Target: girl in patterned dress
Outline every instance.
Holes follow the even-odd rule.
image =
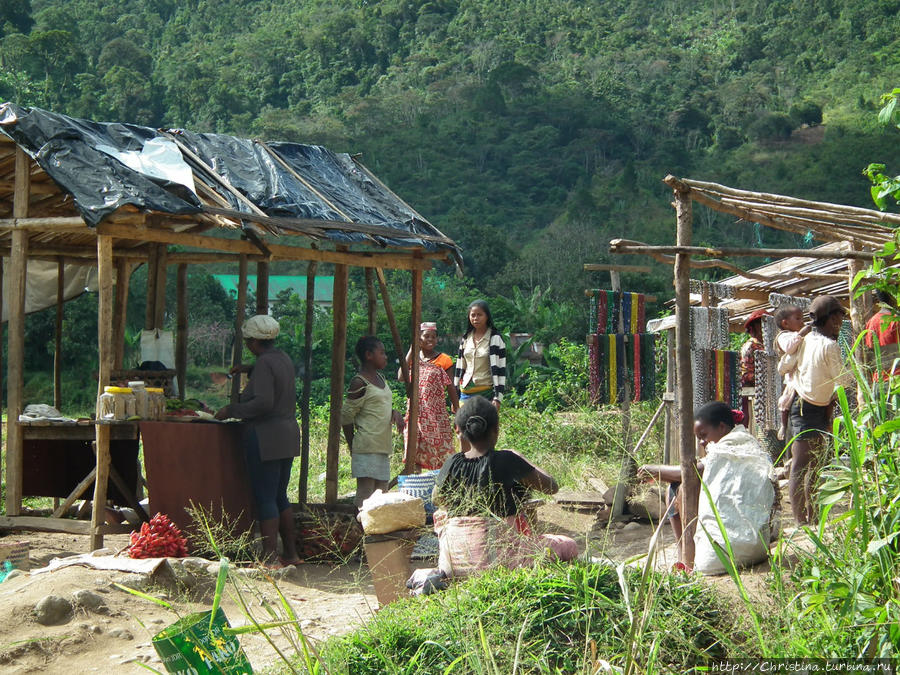
[[[446,398],[449,393],[451,404],[451,410],[455,414],[459,406],[458,394],[447,372],[453,367],[452,357],[436,350],[438,338],[436,323],[424,321],[420,326],[419,393],[418,431],[415,463],[417,471],[441,469],[446,459],[454,452],[453,432],[447,412]],[[407,406],[406,420],[407,430],[404,434],[404,447],[408,448],[409,403]],[[410,363],[411,351],[406,358]],[[402,381],[402,371],[397,375]]]

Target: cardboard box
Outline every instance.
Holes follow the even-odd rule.
[[[16,569],[25,570],[30,570],[29,545],[28,541],[8,541],[5,539],[0,539],[0,566],[4,566],[4,561],[9,560]]]

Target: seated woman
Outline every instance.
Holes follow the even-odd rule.
[[[715,513],[720,516],[738,565],[749,565],[764,559],[768,552],[769,528],[775,505],[774,469],[768,454],[743,425],[743,413],[730,409],[724,402],[714,401],[704,405],[695,412],[694,434],[705,458],[697,464],[698,471],[708,490],[709,498],[701,487],[698,506],[698,525],[695,535],[697,569],[709,575],[726,571],[715,555],[710,539],[725,545]],[[639,476],[670,482],[668,513],[676,541],[681,541],[682,527],[677,498],[681,477],[681,466],[645,465],[638,469]],[[679,562],[690,567],[694,561],[682,561],[679,547]]]
[[[514,450],[494,450],[499,434],[498,414],[494,405],[485,398],[475,397],[468,400],[456,416],[457,431],[472,445],[468,451],[455,454],[445,462],[436,480],[435,503],[442,508],[435,515],[435,529],[439,537],[439,567],[446,576],[462,577],[495,565],[518,567],[533,563],[535,558],[548,552],[562,560],[572,560],[577,554],[577,545],[573,539],[559,535],[534,535],[520,510],[530,488],[551,495],[559,489],[556,481],[544,471],[530,463]]]

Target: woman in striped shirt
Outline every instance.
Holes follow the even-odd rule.
[[[504,395],[506,379],[506,346],[502,335],[494,326],[488,304],[483,300],[476,300],[470,304],[467,313],[467,326],[466,331],[460,343],[455,371],[454,384],[460,390],[460,403],[474,396],[481,396],[491,401],[498,411]],[[468,443],[462,438],[463,452],[468,450]]]

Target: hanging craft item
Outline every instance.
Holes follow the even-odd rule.
[[[810,299],[801,297],[797,297],[778,293],[769,293],[769,302],[772,307],[776,309],[785,306],[793,306],[800,307],[805,313],[811,303]]]
[[[755,375],[754,400],[754,417],[759,431],[778,429],[781,421],[778,409],[778,399],[781,394],[782,380],[777,369],[778,357],[773,353],[757,349],[754,353]]]
[[[626,382],[630,385],[633,401],[650,400],[656,397],[655,334],[651,333],[642,334],[607,334],[593,335],[589,337],[591,400],[596,404],[623,403],[626,391]]]
[[[589,382],[590,400],[595,405],[599,404],[600,398],[600,375],[598,345],[599,339],[598,334],[589,334],[587,337],[589,356]]]
[[[631,367],[631,372],[633,380],[633,401],[653,400],[656,394],[656,377],[655,348],[656,334],[650,333],[626,335],[627,341],[628,360]]]
[[[774,316],[768,314],[761,317],[761,325],[763,349],[766,353],[775,354],[774,341],[778,331]]]
[[[692,307],[690,311],[690,342],[693,349],[727,349],[729,342],[729,313],[727,308],[709,307]]]
[[[591,303],[590,310],[591,330],[601,334],[620,333],[619,320],[621,316],[625,333],[642,333],[646,331],[646,298],[643,294],[597,289],[586,291]]]
[[[734,299],[735,295],[735,287],[721,283],[690,279],[690,294],[703,295],[706,291],[712,300]]]
[[[586,291],[590,304],[590,317],[592,334],[588,335],[590,395],[593,404],[622,403],[627,389],[631,389],[634,401],[653,399],[656,395],[655,334],[646,333],[646,300],[643,294],[594,289]],[[619,332],[620,317],[624,333]]]
[[[717,400],[722,401],[735,408],[740,406],[740,352],[723,350],[692,349],[691,354],[694,379],[694,408],[701,406],[710,401]]]

